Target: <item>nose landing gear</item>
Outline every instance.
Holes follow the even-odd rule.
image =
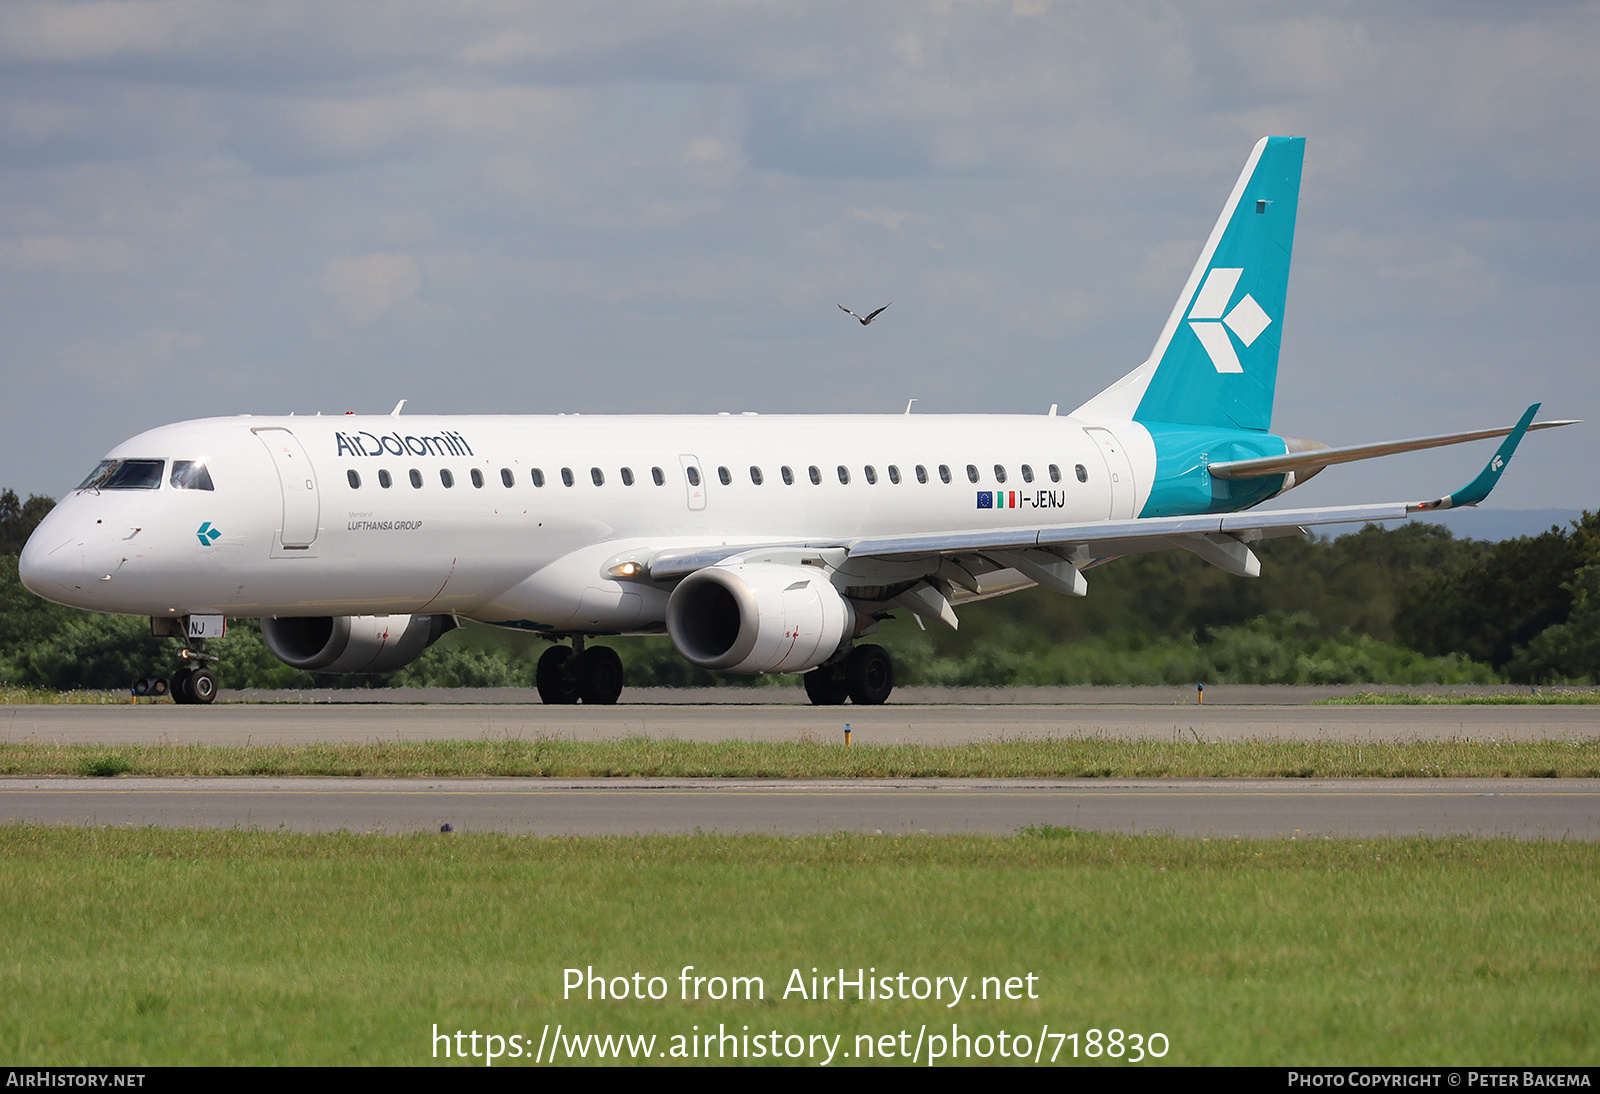
[[[175,703],[207,705],[213,702],[218,690],[217,678],[209,666],[220,660],[217,656],[206,651],[206,638],[189,636],[187,632],[187,618],[170,619],[158,618],[152,620],[152,630],[158,636],[183,638],[185,645],[178,655],[184,664],[169,678],[143,677],[135,681],[131,689],[133,695],[158,697],[170,694]]]

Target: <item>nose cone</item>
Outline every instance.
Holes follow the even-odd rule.
[[[76,605],[83,599],[84,569],[83,543],[64,520],[58,518],[56,510],[47,515],[28,540],[19,558],[19,577],[26,588],[43,598],[60,603]]]

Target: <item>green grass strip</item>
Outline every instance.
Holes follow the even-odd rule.
[[[718,1030],[837,1035],[855,1065],[857,1040],[920,1030],[986,1034],[1101,1029],[1166,1034],[1169,1064],[1588,1065],[1600,1040],[1600,954],[1586,925],[1600,920],[1600,845],[1469,839],[1208,841],[1040,830],[1009,837],[642,837],[575,840],[486,836],[381,836],[0,826],[0,902],[7,928],[0,974],[0,1041],[12,1065],[309,1064],[463,1064],[433,1056],[432,1028],[523,1036],[530,1052],[542,1032],[654,1035],[665,1052],[674,1036]],[[932,1001],[782,998],[795,969],[808,981],[812,969],[969,978],[1033,976],[1036,998],[964,1000],[953,1009]],[[562,998],[563,969],[592,967],[600,976],[661,976],[671,990],[664,1001]],[[761,977],[761,1001],[681,1000],[679,970],[689,964],[698,975]]]
[[[1324,706],[1375,705],[1600,705],[1600,690],[1563,690],[1553,691],[1541,689],[1536,692],[1475,695],[1445,695],[1425,693],[1381,693],[1362,691],[1354,695],[1322,699],[1310,704]]]
[[[130,701],[129,691],[79,690],[64,691],[46,688],[0,685],[0,705],[127,705]],[[145,699],[140,702],[149,703],[159,701],[154,699]]]
[[[1058,738],[944,746],[902,744],[845,746],[812,742],[698,742],[644,737],[594,743],[536,737],[531,739],[227,747],[175,744],[107,746],[0,743],[0,775],[44,775],[449,777],[453,776],[773,778],[1234,777],[1600,777],[1600,739],[1543,741],[1446,741],[1403,743],[1365,743],[1261,740],[1225,743]]]

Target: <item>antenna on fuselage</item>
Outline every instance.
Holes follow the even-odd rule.
[[[915,398],[909,398],[905,411],[905,415],[910,415],[912,406],[919,399]]]
[[[398,417],[401,415],[401,411],[407,401],[406,399],[402,398],[396,405],[391,414],[392,417]]]

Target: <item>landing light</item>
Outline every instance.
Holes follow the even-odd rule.
[[[627,561],[611,566],[607,572],[610,577],[621,579],[635,578],[644,575],[644,566],[636,561]]]

